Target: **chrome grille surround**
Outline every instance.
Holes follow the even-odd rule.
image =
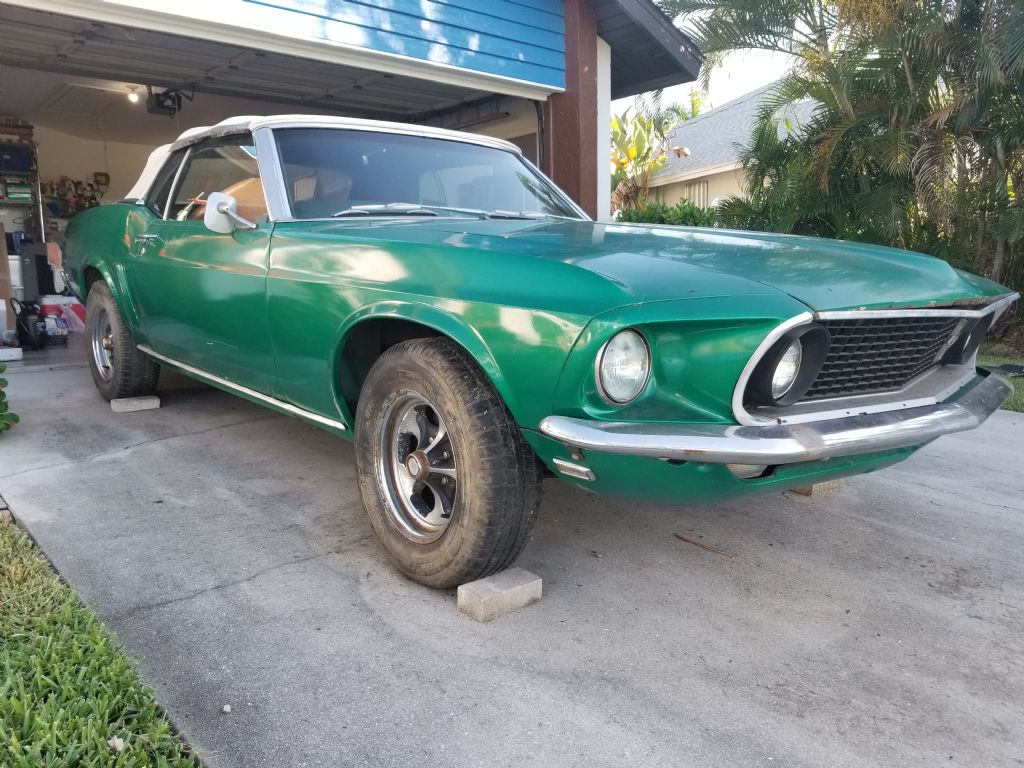
[[[957,336],[964,323],[992,313],[994,321],[1021,295],[1014,293],[975,309],[957,307],[879,310],[844,310],[801,313],[777,326],[762,342],[748,361],[737,381],[732,400],[734,417],[742,425],[791,424],[837,418],[857,413],[872,413],[937,403],[946,400],[976,376],[973,360],[967,365],[938,365],[937,360]],[[744,398],[750,378],[759,361],[788,330],[815,322],[837,331],[841,341],[833,362],[836,370],[859,375],[861,381],[875,385],[874,389],[850,393],[835,373],[824,377],[829,360],[807,394],[795,405],[779,408],[759,407],[746,410]],[[914,350],[912,361],[892,360],[884,373],[865,369],[871,354],[878,354],[884,343],[871,345],[871,334],[888,338],[905,352]],[[881,321],[880,326],[867,321]]]
[[[943,353],[952,345],[966,322],[962,317],[894,317],[863,319],[858,318],[823,320],[821,324],[830,332],[830,345],[820,372],[801,401],[809,401],[901,390],[914,379],[938,366]]]

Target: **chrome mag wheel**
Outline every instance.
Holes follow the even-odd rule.
[[[388,513],[404,536],[414,542],[424,544],[435,541],[441,537],[451,522],[455,507],[458,484],[457,464],[452,442],[445,424],[434,405],[419,393],[404,390],[390,403],[381,422],[377,470]]]
[[[93,314],[90,331],[91,348],[98,375],[105,381],[109,381],[114,374],[115,356],[110,319],[106,309],[98,307]]]

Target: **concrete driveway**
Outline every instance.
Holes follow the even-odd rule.
[[[457,613],[453,593],[429,591],[397,576],[376,546],[357,497],[350,444],[295,421],[202,386],[166,390],[160,411],[115,416],[94,391],[86,368],[73,364],[52,370],[40,365],[10,371],[10,397],[24,424],[0,439],[0,492],[67,579],[113,629],[186,737],[212,766],[828,766],[1020,766],[1024,756],[1024,416],[1003,411],[977,432],[944,438],[898,467],[848,481],[840,492],[810,498],[781,494],[711,506],[669,508],[604,499],[547,480],[540,524],[520,564],[544,578],[545,597],[540,604],[482,626]],[[685,543],[675,532],[736,554],[730,559]]]

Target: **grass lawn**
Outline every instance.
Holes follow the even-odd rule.
[[[23,532],[11,523],[0,520],[0,764],[6,768],[136,767],[197,768],[198,762],[171,728],[151,693],[140,681],[133,662],[122,652],[94,612],[82,604],[74,592],[59,580],[44,557]]]
[[[989,348],[984,348],[979,352],[978,363],[984,366],[998,366],[1004,364],[1024,365],[1024,355],[1016,353],[1010,348],[998,346]],[[1015,393],[1002,405],[1004,409],[1020,412],[1024,412],[1024,378],[1018,377],[1010,377],[1009,381],[1015,387]]]

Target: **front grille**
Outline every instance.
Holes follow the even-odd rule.
[[[960,322],[956,317],[893,317],[884,318],[827,320],[822,323],[831,334],[831,342],[821,371],[802,401],[895,391],[901,389],[915,378],[938,366],[937,359],[950,341]]]

